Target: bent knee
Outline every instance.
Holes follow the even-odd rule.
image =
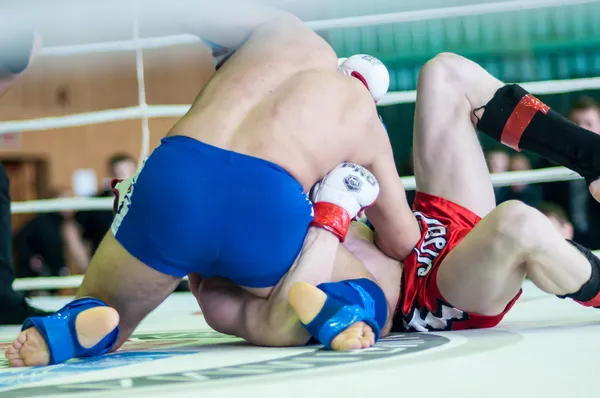
[[[464,65],[469,61],[463,57],[453,53],[445,52],[437,55],[425,63],[421,70],[419,77],[420,82],[424,79],[433,80],[439,83],[441,82],[447,84],[460,82]]]
[[[553,226],[546,216],[536,209],[519,201],[511,200],[501,204],[489,214],[494,220],[495,231],[502,237],[507,237],[516,242],[518,242],[520,247],[528,248],[539,246],[539,244],[547,240],[548,230],[552,231]]]

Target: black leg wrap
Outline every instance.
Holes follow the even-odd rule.
[[[600,136],[578,126],[551,109],[546,113],[537,111],[525,129],[519,141],[519,148],[530,151],[571,169],[587,179],[588,184],[600,177]],[[518,85],[506,85],[497,91],[493,98],[485,107],[484,114],[476,126],[479,131],[501,142],[502,136],[506,124],[520,102],[529,93]]]
[[[29,29],[25,29],[0,28],[0,76],[5,75],[12,75],[21,73],[27,68],[33,48],[34,38],[34,31]]]
[[[590,301],[600,293],[600,259],[593,254],[592,251],[570,240],[566,240],[570,243],[584,255],[591,265],[592,269],[590,280],[583,285],[580,290],[574,293],[562,296],[557,296],[560,298],[570,298],[577,301],[584,302]]]
[[[478,122],[477,129],[483,133],[500,142],[503,130],[506,123],[520,101],[528,92],[518,85],[513,84],[504,86],[497,91],[492,99],[484,107],[484,113],[482,117]]]

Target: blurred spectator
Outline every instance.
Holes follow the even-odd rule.
[[[566,212],[559,206],[555,204],[548,202],[542,202],[536,207],[544,214],[545,214],[565,239],[573,240],[574,235],[574,231],[573,226],[569,220]]]
[[[65,248],[74,258],[81,271],[85,271],[88,261],[87,253],[78,232],[78,227],[74,219],[73,211],[64,211],[59,213],[48,213],[37,215],[25,225],[16,235],[14,239],[15,249],[19,258],[18,277],[47,276],[62,276],[70,274],[67,265]],[[71,196],[67,190],[57,190],[49,197],[56,198],[65,198]],[[75,233],[69,232],[74,229]]]
[[[499,149],[495,149],[486,152],[486,160],[490,173],[500,173],[505,172],[509,170],[510,162],[510,156],[503,150]]]
[[[581,127],[600,135],[600,105],[594,98],[587,96],[581,96],[570,106],[569,115],[569,119]]]
[[[600,248],[600,223],[594,223],[593,220],[600,220],[600,205],[590,196],[586,183],[582,180],[548,183],[542,185],[544,200],[555,203],[565,209],[573,224],[574,232],[574,240],[582,245],[596,249]],[[590,96],[579,96],[572,104],[568,113],[571,120],[580,126],[600,135],[600,104]],[[557,165],[544,159],[539,163],[539,167],[552,167]]]
[[[90,245],[90,257],[94,254],[99,245],[112,224],[113,216],[111,209],[106,211],[83,211],[77,213],[76,219],[83,229],[83,237]],[[108,159],[107,166],[110,177],[105,183],[97,197],[112,197],[113,195],[110,185],[110,180],[115,179],[123,180],[131,176],[137,171],[137,162],[133,157],[127,154],[118,153],[112,156]]]
[[[500,149],[495,149],[486,152],[486,162],[490,173],[501,173],[509,171],[510,161],[510,156],[504,150]],[[499,204],[503,197],[507,195],[508,187],[494,187],[494,191],[497,203]]]
[[[527,184],[515,184],[498,194],[497,199],[497,203],[501,203],[510,200],[518,200],[535,207],[542,201],[542,190],[539,185]],[[515,154],[510,159],[510,171],[520,171],[531,170],[531,163],[528,157],[522,154]]]
[[[119,153],[111,156],[108,161],[107,165],[110,177],[105,183],[101,196],[112,196],[112,190],[110,186],[110,182],[112,179],[125,180],[134,174],[137,170],[138,165],[136,159],[129,155],[123,153]]]

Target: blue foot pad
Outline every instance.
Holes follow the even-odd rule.
[[[361,285],[367,283],[375,286],[378,291],[382,290],[372,282],[365,279],[322,284],[317,287],[327,294],[327,299],[322,309],[312,322],[304,326],[309,333],[323,344],[326,349],[331,349],[331,343],[335,337],[354,323],[362,321],[369,325],[373,330],[376,342],[387,320],[387,303],[383,294],[375,294],[379,300],[383,299],[383,303],[376,303],[373,297]],[[383,311],[375,311],[383,305]],[[373,291],[373,286],[368,289]]]
[[[21,329],[24,330],[33,327],[38,330],[46,342],[48,346],[50,354],[50,365],[61,363],[73,358],[100,356],[110,351],[117,341],[119,334],[119,328],[118,326],[93,347],[89,348],[82,347],[78,339],[75,326],[75,322],[78,314],[89,309],[102,306],[108,306],[100,300],[92,298],[82,298],[69,303],[52,315],[41,317],[34,317],[26,319]]]

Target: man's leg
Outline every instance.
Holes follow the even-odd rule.
[[[175,288],[181,279],[161,273],[143,264],[133,257],[117,242],[110,230],[92,260],[85,275],[83,282],[76,295],[77,299],[90,297],[103,301],[109,307],[94,307],[78,314],[75,325],[78,341],[85,348],[91,348],[98,344],[118,326],[120,330],[118,339],[111,350],[116,350],[124,343],[143,318],[160,304]],[[22,332],[5,354],[12,366],[34,366],[47,365],[50,361],[49,349],[44,339],[38,330],[32,327]],[[67,335],[61,339],[69,339]]]
[[[490,213],[449,253],[440,266],[437,276],[437,282],[440,292],[446,301],[463,311],[492,316],[500,314],[504,311],[508,303],[518,294],[525,276],[529,277],[535,285],[545,292],[561,296],[570,295],[579,291],[591,278],[592,269],[588,260],[572,245],[568,243],[552,225],[548,218],[535,209],[516,201],[510,201],[502,204]]]
[[[466,94],[477,85],[478,89],[491,95],[503,84],[489,76],[487,80],[476,80],[477,73],[487,73],[474,67],[470,70],[454,70],[453,65],[455,54],[442,54],[425,64],[421,71],[418,83],[414,131],[414,159],[415,173],[418,191],[445,198],[470,210],[482,218],[496,206],[494,193],[484,155],[470,117],[473,108]],[[475,74],[472,81],[463,78],[463,73],[469,77]]]
[[[94,297],[103,301],[118,312],[120,319],[119,325],[120,335],[114,350],[124,343],[142,320],[171,294],[180,282],[181,278],[161,273],[147,266],[129,254],[115,238],[110,230],[100,245],[89,266],[82,284],[76,295],[77,298],[86,297]]]
[[[594,133],[578,126],[559,114],[530,94],[519,85],[501,83],[476,64],[462,57],[446,55],[448,69],[454,71],[455,78],[464,84],[465,96],[472,106],[474,122],[478,130],[496,140],[516,150],[528,150],[573,170],[585,178],[594,197],[600,202],[600,135]],[[495,88],[495,92],[490,92],[490,88]]]
[[[554,294],[575,293],[591,276],[590,262],[577,250],[551,229],[549,222],[543,215],[522,204],[513,202],[500,206],[490,213],[495,206],[493,192],[485,162],[473,125],[477,120],[472,112],[492,97],[503,84],[473,62],[452,54],[442,54],[427,63],[422,70],[419,82],[415,130],[415,164],[418,189],[453,201],[481,216],[488,214],[473,230],[441,263],[437,276],[437,285],[444,299],[462,310],[489,315],[499,315],[518,292],[526,273],[541,289]]]

